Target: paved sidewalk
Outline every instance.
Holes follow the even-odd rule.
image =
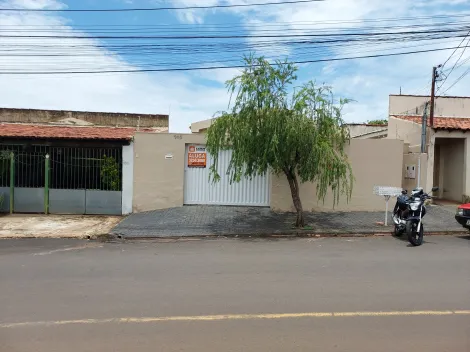
[[[12,215],[4,215],[0,216],[0,239],[5,238],[92,238],[109,233],[114,226],[121,220],[121,217],[113,216],[52,215],[36,214],[14,214]]]
[[[393,227],[383,227],[384,212],[364,212],[306,213],[306,221],[308,225],[304,230],[294,230],[295,214],[289,213],[274,213],[267,208],[245,207],[196,206],[186,206],[177,208],[133,214],[126,218],[112,230],[110,234],[130,238],[173,237],[208,236],[263,235],[314,234],[358,234],[391,233]],[[424,219],[426,232],[464,232],[464,229],[457,224],[452,213],[440,207],[428,207],[428,213]]]

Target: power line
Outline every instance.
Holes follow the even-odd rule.
[[[95,28],[112,27],[110,28],[121,27],[148,27],[148,26],[161,28],[162,27],[195,27],[199,28],[206,27],[225,27],[230,28],[237,27],[245,27],[249,28],[254,27],[266,27],[282,25],[286,26],[291,25],[322,25],[343,24],[396,22],[424,20],[443,19],[445,24],[453,24],[458,22],[449,22],[449,19],[456,18],[470,17],[470,13],[464,14],[456,14],[440,15],[426,16],[408,17],[386,18],[365,19],[357,20],[337,20],[315,21],[284,21],[264,23],[259,24],[255,23],[239,24],[241,23],[211,23],[207,22],[200,24],[183,23],[173,24],[164,23],[153,24],[100,24],[86,25],[74,24],[73,28]],[[45,27],[50,28],[67,26],[63,24],[38,24],[30,25],[26,24],[6,25],[0,24],[0,28],[5,27]],[[435,25],[438,23],[432,21],[427,23],[417,24],[418,25]]]
[[[0,58],[13,57],[23,58],[38,57],[55,57],[59,58],[80,57],[100,57],[104,54],[98,51],[83,51],[77,50],[69,52],[54,51],[49,53],[47,52],[31,52],[32,48],[19,53],[0,53]],[[115,56],[131,56],[152,55],[160,54],[160,52],[167,52],[172,49],[171,55],[187,55],[187,51],[192,48],[177,50],[171,47],[155,48],[143,48],[139,46],[135,46],[123,52],[116,53]],[[352,48],[349,50],[341,50],[344,52],[353,50],[356,54],[360,48],[369,46],[361,43],[346,45],[339,43],[335,45],[330,45],[323,47],[304,48],[299,46],[293,48],[296,56],[303,53],[310,55],[316,53],[321,53],[327,49],[331,49],[337,47],[346,48]],[[232,49],[226,48],[225,53],[242,53],[252,49],[270,48],[274,45],[279,45],[292,44],[283,42],[279,43],[274,42],[272,43],[267,42],[265,44],[252,47],[236,47]],[[391,51],[395,50],[431,46],[436,43],[430,43],[428,44],[416,44],[397,47],[389,47],[367,50],[360,52],[372,52],[380,50],[385,51]],[[214,47],[214,50],[198,51],[197,54],[211,54],[214,52],[220,52],[223,48],[218,49]],[[194,62],[194,55],[190,60]],[[303,44],[309,44],[307,41]],[[216,63],[221,60],[215,60]],[[297,43],[302,44],[302,42]]]
[[[470,59],[470,56],[468,56],[468,57],[460,62],[460,64],[459,64],[454,68],[457,69],[461,67],[467,63]]]
[[[52,66],[58,66],[70,71],[83,70],[107,70],[123,68],[115,61],[100,61],[93,64],[87,57],[113,57],[118,59],[122,56],[132,56],[132,65],[137,68],[148,68],[158,63],[161,68],[168,66],[188,65],[199,66],[210,66],[211,62],[217,65],[222,63],[226,64],[226,58],[231,58],[231,64],[239,63],[243,53],[260,50],[270,50],[271,54],[266,54],[269,60],[282,57],[283,48],[291,51],[292,60],[321,59],[331,57],[338,48],[344,57],[351,55],[358,56],[371,52],[375,54],[393,51],[417,50],[417,48],[431,45],[454,46],[454,40],[449,38],[457,39],[458,35],[451,33],[429,35],[425,33],[420,35],[397,37],[390,35],[383,37],[347,37],[335,36],[331,38],[272,38],[261,40],[251,41],[233,40],[235,41],[217,40],[200,42],[156,41],[151,43],[134,40],[119,42],[102,42],[91,45],[84,41],[77,40],[45,42],[29,40],[24,42],[5,40],[0,45],[0,68],[4,71],[16,71],[23,68],[17,66],[31,66],[34,71],[53,70]],[[46,61],[27,61],[34,57],[51,57]],[[7,60],[12,57],[26,59],[24,60]],[[406,44],[412,44],[412,49],[406,45],[398,45],[405,42],[406,37]],[[66,59],[71,57],[82,58],[70,61]],[[239,60],[233,60],[234,54],[240,56]],[[212,61],[214,54],[217,54],[218,60]],[[374,50],[360,50],[367,47]],[[105,54],[97,49],[104,49]],[[191,51],[190,57],[186,54]]]
[[[0,70],[0,75],[46,75],[69,74],[92,74],[115,73],[129,73],[152,72],[186,71],[207,70],[233,68],[245,68],[245,65],[237,65],[233,66],[223,66],[201,67],[173,68],[149,69],[118,70],[84,71],[35,71],[27,72],[23,71],[1,72]],[[425,50],[404,52],[399,53],[381,54],[362,56],[336,58],[300,61],[295,61],[289,62],[295,64],[301,64],[325,62],[340,61],[359,59],[396,56],[403,55],[441,51],[455,49],[455,47],[449,47],[447,48],[442,48]]]
[[[452,85],[445,90],[442,94],[443,95],[452,88],[462,79],[468,74],[470,73],[470,68],[468,68]]]
[[[282,5],[291,4],[311,3],[316,2],[322,2],[326,0],[291,0],[293,1],[270,2],[260,3],[244,4],[222,5],[198,6],[170,7],[146,8],[127,8],[105,9],[40,9],[0,8],[0,11],[11,12],[124,12],[147,11],[179,10],[189,10],[206,9],[229,8],[249,7],[260,6]]]
[[[207,28],[191,27],[187,28],[175,27],[161,27],[157,26],[135,27],[130,26],[119,28],[120,27],[102,28],[93,27],[85,28],[80,28],[80,33],[97,35],[114,34],[125,35],[123,34],[142,35],[156,33],[160,35],[167,33],[194,33],[196,30],[198,34],[210,33],[215,35],[226,33],[235,34],[238,32],[246,32],[253,31],[257,34],[274,33],[290,33],[295,32],[306,33],[330,33],[338,31],[340,33],[346,32],[344,27],[323,27],[317,28],[311,25],[305,25],[287,26],[283,25],[259,26],[234,26],[230,27],[219,27]],[[470,27],[470,21],[462,22],[440,22],[429,24],[421,24],[366,26],[361,26],[361,31],[366,31],[369,33],[380,31],[389,33],[399,31],[401,32],[414,30],[425,31],[447,30],[464,31]],[[0,24],[0,34],[7,34],[12,33],[16,36],[24,33],[36,35],[41,34],[49,36],[53,34],[72,34],[72,29],[66,26],[49,28],[37,27],[11,27],[13,26],[3,27]],[[83,38],[84,34],[79,36]]]
[[[316,23],[307,23],[302,25],[276,24],[272,23],[264,25],[247,25],[219,26],[211,26],[207,28],[203,26],[188,27],[172,26],[174,27],[153,25],[144,26],[100,27],[93,26],[85,27],[74,26],[74,29],[78,28],[81,32],[104,33],[147,33],[153,31],[163,32],[174,31],[180,32],[181,31],[192,32],[196,30],[199,32],[232,32],[235,30],[256,30],[257,32],[288,31],[311,31],[315,32],[334,31],[344,31],[344,26],[315,28]],[[455,26],[464,26],[468,28],[470,21],[460,21],[458,22],[444,22],[413,24],[387,25],[361,26],[361,30],[409,29],[418,28],[422,28],[426,29],[447,27],[452,28],[459,28]],[[41,26],[4,26],[0,25],[0,32],[32,32],[36,33],[40,32],[53,33],[70,32],[72,28],[64,25],[60,26],[43,27]]]
[[[43,72],[58,71],[62,72],[75,71],[104,71],[128,69],[141,69],[172,68],[222,66],[242,65],[243,54],[250,50],[241,49],[237,51],[224,51],[225,54],[215,59],[213,54],[207,53],[198,54],[197,52],[190,56],[184,53],[191,49],[185,50],[169,55],[160,56],[160,53],[150,54],[142,53],[137,49],[124,54],[137,54],[131,58],[132,66],[125,64],[120,61],[121,54],[113,55],[113,60],[101,59],[102,55],[81,56],[80,49],[75,58],[50,57],[47,61],[35,60],[32,56],[26,57],[24,62],[18,55],[14,59],[0,56],[0,73],[23,71],[23,78],[33,78],[26,73],[39,71]],[[341,45],[341,56],[330,49],[319,49],[315,47],[300,48],[291,52],[290,60],[296,61],[327,59],[337,55],[342,57],[389,53],[416,50],[420,46],[425,48],[433,44],[413,45],[374,48],[362,50],[370,47],[366,45],[360,45],[352,47],[348,46],[346,51]],[[288,59],[281,51],[265,56],[271,62]]]
[[[425,31],[418,35],[402,35],[402,32],[387,32],[387,35],[370,33],[360,33],[352,36],[348,35],[334,34],[317,35],[313,34],[258,35],[248,36],[248,38],[269,38],[269,40],[263,40],[253,41],[248,44],[256,45],[259,43],[270,43],[274,42],[293,43],[326,44],[344,42],[366,42],[370,43],[379,42],[401,42],[405,39],[408,41],[417,41],[459,38],[466,35],[459,32],[449,33],[435,33],[430,35]],[[37,42],[31,41],[24,42],[14,41],[6,41],[0,42],[0,48],[6,48],[2,50],[10,51],[16,48],[79,48],[105,46],[111,48],[117,48],[137,46],[142,47],[159,47],[171,45],[185,46],[189,45],[185,43],[174,43],[170,40],[211,39],[246,39],[244,35],[239,36],[235,35],[231,36],[166,36],[157,38],[149,37],[142,37],[145,39],[167,39],[166,43],[145,43],[139,42],[141,38],[127,37],[120,43],[113,42],[113,44],[108,43],[92,45],[77,41],[75,43],[63,41],[55,41],[51,44],[46,44],[42,41]],[[202,43],[192,44],[190,45],[196,47],[211,45],[228,46],[245,42],[235,41],[214,41]],[[49,36],[46,38],[58,39]],[[82,37],[71,39],[84,39]],[[37,39],[33,38],[24,37],[28,39]],[[119,38],[114,37],[114,39],[123,39]],[[295,40],[291,38],[300,38]]]
[[[235,39],[258,38],[288,38],[295,37],[302,38],[315,37],[325,39],[329,37],[336,38],[347,37],[347,40],[357,39],[356,37],[373,37],[372,40],[394,40],[394,35],[396,38],[417,39],[438,39],[442,36],[447,35],[454,37],[466,37],[467,33],[468,25],[463,27],[454,27],[442,29],[442,26],[438,26],[439,29],[431,29],[426,26],[415,30],[403,31],[403,26],[401,30],[389,31],[383,31],[390,27],[370,28],[364,28],[359,32],[334,31],[326,32],[315,30],[305,28],[299,29],[298,28],[257,30],[254,34],[247,35],[243,33],[237,34],[233,34],[233,30],[230,31],[231,35],[223,35],[219,34],[209,35],[134,35],[123,36],[95,35],[91,36],[85,35],[36,35],[38,31],[33,29],[27,31],[29,35],[0,35],[0,38],[5,38],[4,44],[0,44],[0,47],[18,47],[22,46],[24,42],[16,41],[7,41],[7,39],[19,38],[30,39],[96,39],[133,40],[140,40],[163,39],[167,40],[204,39]],[[58,42],[54,46],[64,45],[64,41]],[[70,33],[72,30],[63,30],[62,32]],[[46,33],[53,33],[58,32],[50,30]],[[163,33],[160,29],[157,33]],[[0,33],[5,32],[0,29]],[[381,29],[382,31],[376,31],[377,29]],[[223,31],[220,33],[225,33],[228,31]],[[41,42],[41,46],[46,46]],[[273,32],[277,34],[268,34]],[[193,29],[190,33],[194,33]],[[295,33],[301,31],[303,33]]]
[[[335,61],[329,59],[338,47],[345,59],[350,55],[360,58],[367,53],[382,54],[386,51],[416,50],[418,46],[437,45],[445,45],[441,40],[452,38],[455,39],[468,36],[469,22],[453,22],[447,23],[434,21],[431,23],[402,25],[397,23],[389,26],[380,25],[369,27],[362,27],[356,31],[352,28],[337,27],[337,32],[332,27],[300,29],[296,26],[292,28],[282,28],[273,23],[263,25],[250,36],[242,35],[218,35],[206,35],[196,36],[170,32],[168,27],[162,26],[140,27],[134,30],[145,32],[154,28],[161,35],[149,36],[87,36],[87,32],[74,35],[73,30],[64,25],[51,29],[42,28],[38,29],[33,25],[21,29],[20,32],[30,31],[31,36],[23,35],[24,40],[16,40],[17,35],[7,36],[0,36],[0,67],[4,72],[22,70],[28,75],[28,65],[33,72],[57,68],[50,72],[66,73],[70,71],[80,73],[103,71],[107,72],[123,69],[122,65],[113,61],[105,61],[93,63],[87,59],[68,60],[59,58],[78,57],[88,58],[106,56],[118,58],[122,55],[132,56],[132,67],[143,69],[169,69],[173,67],[180,69],[187,67],[195,70],[199,66],[222,65],[241,64],[241,54],[248,51],[271,50],[273,54],[267,54],[269,60],[282,57],[283,49],[292,50],[292,59],[301,64],[303,59],[314,62],[322,62],[316,60]],[[54,38],[50,35],[36,36],[37,33],[55,32],[67,34],[58,37],[71,40],[58,40],[44,41],[45,38]],[[52,57],[44,62],[28,61],[31,57]],[[12,26],[0,26],[0,34],[11,31]],[[109,37],[117,40],[109,41],[87,41],[82,39],[105,39]],[[198,34],[198,26],[185,29],[192,34]],[[176,39],[200,39],[209,39],[197,42],[179,41]],[[112,26],[110,32],[127,31]],[[447,46],[454,46],[454,40],[447,40]],[[220,60],[213,60],[212,54],[218,54]],[[413,48],[399,44],[406,43],[413,44]],[[23,58],[25,60],[11,60],[10,57]],[[244,28],[238,31],[242,34],[249,30]],[[260,38],[245,42],[244,38]],[[240,54],[240,58],[236,60],[234,55]],[[104,49],[104,54],[95,49]],[[272,35],[258,35],[265,32]],[[369,47],[374,50],[360,50]],[[415,29],[406,32],[402,29]],[[438,19],[443,16],[431,16]],[[146,40],[153,39],[153,43]],[[192,55],[188,56],[188,50]]]
[[[466,38],[467,37],[464,37],[459,45],[451,54],[447,59],[442,65],[441,68],[443,69],[444,67],[447,63],[452,57],[456,52],[460,46],[461,45],[462,45]],[[470,35],[470,30],[467,34],[467,36]]]
[[[385,42],[370,45],[362,42],[330,43],[326,45],[314,45],[309,41],[272,41],[262,42],[255,45],[242,43],[235,43],[235,45],[201,44],[195,47],[191,45],[164,45],[160,44],[150,45],[131,45],[124,47],[118,47],[100,46],[99,49],[112,50],[119,50],[112,56],[129,56],[144,62],[150,58],[153,62],[160,59],[160,54],[171,54],[171,60],[174,64],[181,55],[185,59],[188,51],[192,51],[190,62],[197,62],[199,55],[202,59],[205,55],[221,54],[229,54],[233,61],[233,56],[239,53],[241,57],[244,52],[269,48],[276,46],[285,46],[291,49],[294,57],[304,54],[310,56],[320,54],[329,55],[336,48],[341,48],[341,52],[346,56],[350,52],[357,55],[369,52],[406,50],[412,48],[435,46],[444,42],[433,41],[430,43],[408,43],[411,45],[397,46],[392,43]],[[46,57],[57,58],[102,57],[103,53],[98,50],[93,50],[78,46],[59,48],[48,47],[53,50],[32,45],[15,50],[0,51],[0,63],[4,63],[10,66],[23,63],[16,61],[5,62],[2,58],[14,57],[19,58]],[[35,62],[34,66],[49,64],[54,65],[58,64],[57,60],[44,62]],[[446,39],[446,45],[454,42]],[[372,48],[369,50],[360,50],[363,48]]]
[[[457,64],[458,64],[466,50],[467,47],[464,47],[459,57],[455,62],[450,71],[446,76],[442,82],[437,89],[437,93],[440,90],[447,80],[448,78],[454,70]],[[458,49],[463,43],[468,36],[470,35],[470,31],[469,30],[466,37],[464,37],[459,45],[448,58],[445,62],[441,67],[441,71],[444,66],[450,59],[455,53]],[[467,42],[467,46],[468,46],[470,42],[470,37]]]
[[[189,40],[198,39],[235,39],[258,38],[277,38],[282,37],[286,38],[295,37],[329,37],[352,36],[371,36],[400,35],[426,34],[427,35],[432,34],[453,33],[468,29],[466,26],[461,28],[438,30],[405,31],[391,32],[374,32],[370,33],[358,32],[333,33],[319,34],[293,34],[259,35],[221,35],[217,36],[213,35],[209,36],[200,35],[188,36],[81,36],[75,35],[71,36],[57,35],[0,35],[0,38],[26,38],[31,39],[35,38],[42,39],[135,39],[170,39],[174,40],[179,39],[185,39]]]
[[[421,106],[417,106],[411,109],[398,113],[393,114],[393,116],[398,115],[402,115],[407,114],[411,115],[410,111],[412,111],[420,108],[424,106],[424,104],[419,105]],[[431,83],[431,80],[429,80],[427,84],[421,89],[417,90],[412,90],[415,92],[413,93],[407,93],[413,95],[419,94],[422,90],[423,90],[427,89]],[[388,119],[390,115],[389,114],[387,111],[386,113],[382,113],[373,118],[373,120],[376,120],[382,118],[386,118]],[[427,75],[427,73],[425,77],[429,76]],[[401,89],[400,92],[401,94]]]
[[[467,46],[463,49],[461,54],[457,60],[452,67],[450,71],[446,76],[438,88],[437,91],[439,91],[445,83],[450,75],[454,70],[455,69],[457,64],[460,60],[465,52],[466,49],[470,43],[470,37],[469,40],[467,42]]]
[[[62,45],[45,45],[32,43],[12,46],[8,45],[4,49],[0,43],[0,53],[22,53],[26,54],[43,53],[62,53],[73,54],[87,52],[95,52],[95,49],[102,49],[113,50],[120,52],[127,50],[135,53],[139,51],[164,51],[193,50],[199,52],[209,49],[227,50],[232,48],[246,50],[250,48],[270,47],[274,45],[279,45],[292,47],[307,46],[315,45],[315,48],[325,48],[334,47],[339,45],[358,46],[358,45],[365,46],[391,44],[403,44],[402,38],[394,38],[390,37],[385,39],[342,39],[320,40],[311,40],[307,38],[303,40],[267,40],[251,42],[250,43],[237,41],[231,42],[226,42],[182,43],[167,42],[161,43],[151,43],[147,44],[139,43],[111,44],[84,45],[80,44]],[[452,39],[452,36],[443,36],[441,37],[421,37],[411,38],[407,43],[416,45],[421,42],[425,42],[430,43],[428,45],[449,43],[448,39]]]

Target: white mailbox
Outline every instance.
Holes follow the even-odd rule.
[[[403,189],[398,187],[382,186],[374,186],[373,193],[376,195],[385,197],[384,198],[386,203],[385,212],[385,226],[388,226],[388,215],[389,201],[391,197],[397,197],[402,193]]]

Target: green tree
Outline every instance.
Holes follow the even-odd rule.
[[[378,119],[374,120],[371,120],[367,121],[367,124],[374,125],[388,125],[388,120],[386,119]]]
[[[120,183],[119,166],[114,157],[108,157],[105,155],[103,155],[100,172],[102,183],[106,190],[116,191],[120,190]]]
[[[339,200],[340,195],[345,193],[349,199],[352,191],[353,181],[352,171],[344,149],[349,140],[349,132],[342,118],[342,108],[349,100],[341,98],[338,103],[334,103],[331,88],[327,86],[316,86],[312,81],[294,89],[297,67],[285,61],[272,65],[262,57],[258,58],[250,56],[245,58],[246,67],[240,75],[226,82],[234,104],[229,104],[228,111],[220,113],[208,130],[207,139],[207,149],[214,157],[214,162],[210,167],[212,179],[216,182],[221,178],[217,171],[218,155],[220,150],[232,149],[233,153],[227,172],[232,182],[238,182],[242,178],[266,173],[271,170],[278,175],[284,174],[288,181],[290,187],[293,203],[297,212],[296,227],[305,227],[302,204],[299,192],[299,184],[305,182],[315,182],[318,199],[324,200],[330,188],[332,191],[335,205]]]

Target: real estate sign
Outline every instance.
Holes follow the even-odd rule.
[[[189,146],[188,155],[188,167],[197,167],[204,168],[206,167],[206,163],[207,157],[206,148],[203,146],[195,146],[191,145]]]

